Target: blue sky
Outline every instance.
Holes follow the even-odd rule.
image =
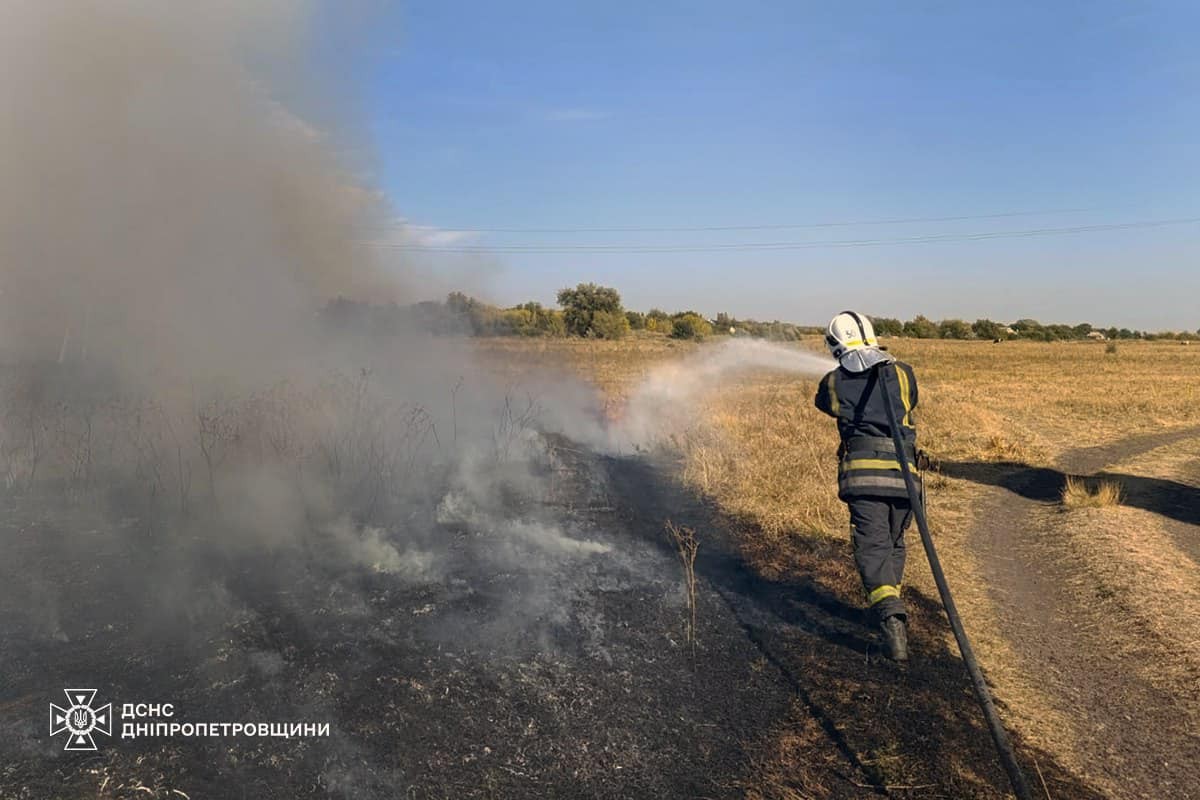
[[[376,21],[353,61],[373,157],[370,174],[405,220],[442,229],[752,226],[1040,212],[1031,216],[834,228],[711,232],[473,233],[441,236],[436,243],[463,246],[688,245],[878,239],[1081,226],[1199,216],[1200,53],[1194,46],[1200,8],[1190,3],[1077,3],[531,2],[414,1],[392,7]],[[817,322],[848,305],[878,314],[1110,323],[1151,329],[1200,327],[1197,223],[1144,229],[1010,239],[791,250],[666,253],[383,253],[403,270],[416,265],[498,302],[551,301],[556,289],[588,279],[619,287],[628,305]]]

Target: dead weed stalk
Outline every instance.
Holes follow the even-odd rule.
[[[687,622],[685,628],[685,636],[694,658],[695,653],[697,616],[697,598],[695,564],[699,544],[694,529],[678,526],[668,519],[664,525],[674,544],[684,572],[684,578],[688,607]]]

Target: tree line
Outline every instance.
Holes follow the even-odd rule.
[[[1149,332],[1126,328],[1094,326],[1088,322],[1075,325],[1057,324],[1044,324],[1032,319],[1021,319],[1011,323],[1004,323],[986,319],[978,319],[972,323],[959,319],[947,319],[935,322],[921,314],[908,321],[885,317],[871,317],[878,335],[928,339],[976,339],[995,340],[1018,339],[1040,341],[1064,341],[1103,338],[1108,340],[1155,339],[1191,340],[1200,338],[1200,331],[1164,332]]]
[[[409,305],[376,305],[339,298],[327,304],[322,316],[332,325],[378,334],[394,333],[412,326],[441,335],[555,337],[578,337],[614,340],[623,338],[633,331],[648,331],[679,339],[701,339],[714,335],[747,336],[779,341],[794,341],[806,335],[823,334],[823,328],[775,321],[767,322],[736,318],[724,312],[711,319],[693,310],[667,312],[656,308],[643,312],[625,309],[618,290],[593,283],[582,283],[557,292],[557,307],[547,307],[534,300],[507,308],[490,304],[461,292],[451,292],[444,301],[427,301]],[[1099,328],[1085,322],[1077,325],[1043,324],[1030,318],[1007,323],[980,318],[970,323],[960,319],[932,320],[920,314],[907,321],[881,316],[870,317],[879,336],[930,339],[957,339],[1062,341],[1101,338],[1112,340],[1149,339],[1200,339],[1200,332],[1149,332],[1117,327]]]
[[[505,308],[490,304],[461,292],[450,292],[444,301],[426,301],[410,305],[375,305],[339,297],[328,304],[322,312],[326,322],[340,328],[376,334],[394,334],[406,328],[415,327],[441,335],[556,337],[578,337],[613,340],[622,339],[634,331],[648,331],[678,339],[698,340],[713,335],[735,335],[789,341],[820,332],[819,328],[775,321],[767,322],[741,319],[722,313],[711,319],[693,310],[667,312],[657,308],[642,312],[625,309],[618,290],[592,283],[584,283],[558,291],[556,309],[532,301]]]

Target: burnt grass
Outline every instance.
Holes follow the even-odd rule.
[[[848,552],[814,547],[781,579],[763,577],[742,554],[755,529],[744,521],[728,518],[670,481],[670,467],[639,458],[605,458],[555,439],[558,466],[553,498],[519,513],[558,524],[572,538],[606,545],[607,551],[548,558],[537,543],[506,542],[500,559],[494,532],[447,525],[438,530],[442,570],[435,580],[410,581],[333,558],[317,536],[296,549],[215,549],[196,524],[183,533],[112,514],[102,520],[28,497],[7,497],[0,518],[0,634],[0,798],[465,798],[584,797],[607,798],[830,797],[1004,797],[1006,784],[958,657],[947,648],[945,619],[936,600],[912,593],[914,661],[905,671],[884,662],[847,576]],[[97,688],[99,702],[172,703],[175,722],[328,722],[328,737],[135,738],[98,736],[96,753],[63,752],[61,738],[48,736],[47,706],[75,687]],[[667,520],[694,528],[699,539],[696,644],[685,641],[687,610],[680,562],[663,527]],[[1041,774],[1055,799],[1099,797],[1054,762],[1054,758],[1016,743],[1035,786]]]

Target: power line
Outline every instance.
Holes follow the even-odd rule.
[[[990,232],[933,234],[913,237],[842,240],[754,242],[701,245],[649,245],[641,244],[613,245],[591,244],[569,245],[425,245],[359,240],[357,244],[384,249],[432,253],[467,253],[624,254],[730,252],[866,247],[931,243],[978,241],[996,239],[1034,238],[1050,236],[1165,227],[1200,223],[1200,217],[1180,218],[1053,228],[1041,228]]]
[[[463,233],[533,233],[544,234],[611,233],[652,233],[717,232],[833,228],[840,227],[859,227],[937,222],[966,221],[1061,214],[1081,213],[1091,209],[1055,209],[1040,211],[1017,211],[988,214],[928,217],[906,217],[863,220],[801,223],[704,226],[643,227],[639,226],[621,227],[508,228],[470,227],[452,227],[409,225],[412,230],[433,230]]]

